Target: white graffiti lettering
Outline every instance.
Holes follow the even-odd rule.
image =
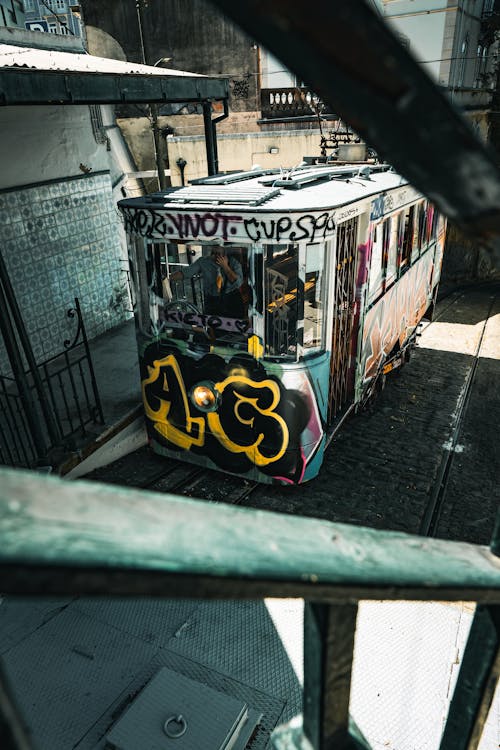
[[[198,314],[176,310],[169,310],[165,312],[165,319],[164,323],[168,325],[189,326],[196,326],[204,328],[210,328],[238,333],[243,333],[248,334],[252,333],[248,320]]]

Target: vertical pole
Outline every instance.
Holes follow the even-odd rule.
[[[160,133],[158,125],[158,104],[149,104],[151,125],[153,136],[154,153],[158,179],[158,186],[161,192],[166,189],[165,166],[162,156],[162,145]]]
[[[89,346],[82,314],[80,306],[79,299],[75,297],[75,308],[77,312],[79,324],[81,329],[82,339],[88,363],[94,397],[97,410],[100,419],[100,423],[104,425],[104,417],[94,370]]]
[[[38,459],[44,459],[46,455],[46,448],[42,430],[25,371],[17,340],[14,331],[8,308],[3,285],[0,279],[0,328],[5,344],[8,357],[19,392],[21,400],[30,428],[36,455]]]
[[[500,606],[491,606],[477,605],[475,613],[462,659],[462,663],[450,706],[439,750],[474,750],[478,748],[482,733],[494,695],[500,674]]]
[[[27,364],[35,386],[41,408],[47,428],[50,440],[52,445],[56,445],[59,441],[61,436],[54,418],[38,369],[30,342],[16,297],[7,270],[2,254],[0,252],[0,283],[3,287],[6,301],[10,309],[13,321],[19,336],[20,341],[26,357]]]
[[[0,663],[0,738],[3,750],[33,750],[30,733],[14,699],[12,688],[2,665]]]
[[[495,556],[500,557],[500,509],[498,509],[493,533],[492,538],[490,544],[490,550]]]
[[[215,136],[214,127],[212,121],[211,105],[210,101],[202,101],[205,137],[208,175],[213,175],[217,172],[216,168],[215,141]]]
[[[357,612],[357,605],[322,605],[306,602],[304,614],[304,685],[303,732],[315,750],[325,750],[336,747],[349,748],[357,747],[349,732],[349,705],[352,664]]]

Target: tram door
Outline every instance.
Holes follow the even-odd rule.
[[[350,374],[350,362],[354,315],[356,251],[358,231],[358,217],[337,225],[337,249],[333,314],[332,352],[330,368],[330,384],[328,408],[328,424],[332,422],[352,396],[352,384]]]

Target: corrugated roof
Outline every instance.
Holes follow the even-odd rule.
[[[0,43],[0,105],[46,104],[137,103],[194,102],[227,99],[229,93],[228,80],[224,78],[206,76],[188,72],[99,57],[83,53],[44,49]]]
[[[42,71],[77,72],[94,73],[109,73],[123,75],[171,76],[206,77],[189,72],[182,71],[99,57],[93,55],[25,47],[3,44],[0,48],[0,68],[30,68]]]

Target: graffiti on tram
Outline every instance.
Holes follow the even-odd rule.
[[[334,211],[310,212],[295,216],[286,214],[275,216],[228,214],[217,212],[166,212],[151,208],[139,208],[132,210],[126,206],[122,208],[126,231],[151,239],[207,240],[220,239],[224,241],[239,240],[255,242],[308,242],[312,243],[333,235],[336,225]]]
[[[307,463],[311,458],[311,448],[301,444],[302,433],[311,431],[311,409],[308,396],[298,390],[286,388],[278,377],[266,372],[263,365],[247,354],[236,355],[229,363],[217,355],[209,354],[197,362],[176,350],[157,359],[158,350],[154,345],[145,351],[141,364],[143,370],[142,385],[143,399],[150,437],[166,449],[181,452],[187,451],[208,458],[220,469],[239,474],[246,474],[255,468],[270,478],[291,483],[301,482]],[[199,383],[209,387],[215,396],[213,409],[198,409],[190,396]],[[315,423],[314,430],[317,439],[323,436],[323,426]],[[316,439],[315,448],[322,443]]]
[[[431,282],[433,270],[433,253],[426,253],[367,313],[363,329],[363,342],[361,364],[361,370],[364,381],[371,379],[376,375],[380,367],[396,346],[401,347],[411,334],[424,314],[428,306],[431,293]]]

